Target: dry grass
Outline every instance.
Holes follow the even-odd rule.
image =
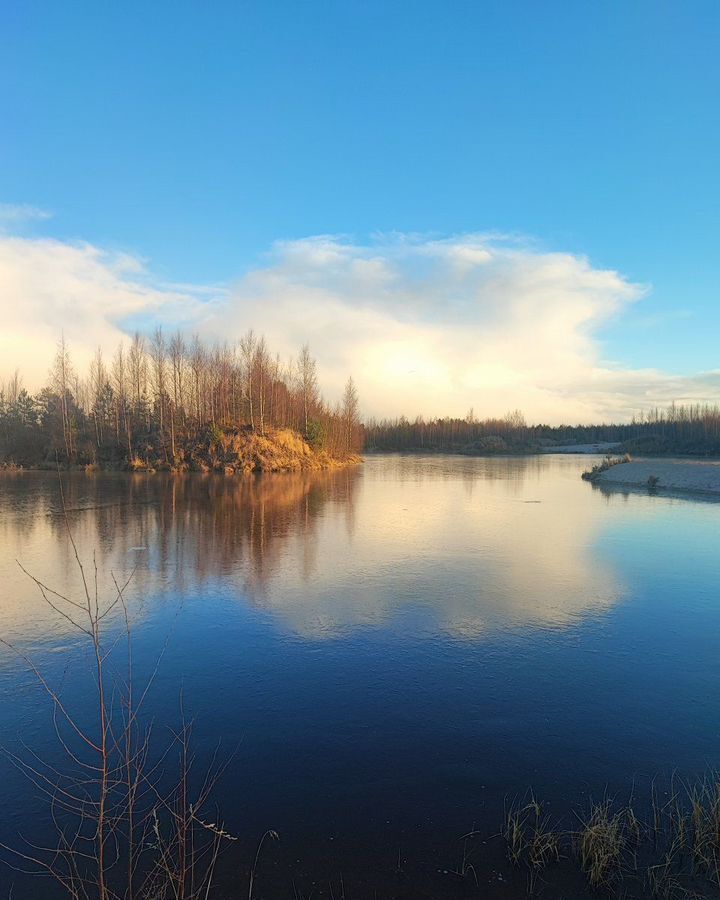
[[[646,882],[647,890],[650,896],[659,900],[692,900],[700,896],[694,891],[686,887],[681,877],[673,873],[674,862],[672,858],[668,856],[659,864],[648,868]]]
[[[560,833],[553,828],[548,817],[544,815],[541,804],[531,795],[527,803],[513,803],[506,813],[503,832],[507,845],[508,856],[512,863],[517,866],[524,864],[535,870],[542,870],[551,863],[560,860]]]
[[[288,429],[282,429],[275,432],[274,439],[278,446],[298,455],[307,456],[312,454],[312,450],[309,445],[298,433]]]
[[[691,848],[694,870],[703,872],[716,884],[720,886],[720,782],[717,775],[706,777],[702,782],[689,788],[688,793],[690,805],[691,837]]]
[[[267,428],[264,433],[248,431],[222,435],[216,445],[215,458],[197,459],[197,464],[208,469],[217,468],[245,473],[255,471],[288,471],[325,469],[361,462],[360,457],[354,456],[335,458],[323,450],[314,450],[300,434],[289,429],[277,429]]]
[[[592,888],[606,887],[621,878],[623,854],[627,845],[626,824],[626,815],[624,811],[613,813],[611,801],[606,800],[600,803],[592,805],[589,816],[582,825],[577,835],[577,845],[581,867],[587,876]]]
[[[602,473],[615,466],[626,463],[631,462],[630,454],[626,454],[622,457],[615,457],[607,456],[601,463],[594,465],[591,469],[583,471],[582,476],[583,480],[593,481],[597,479]]]
[[[575,860],[586,877],[590,889],[615,896],[652,897],[662,900],[687,900],[720,896],[720,775],[713,773],[700,780],[685,784],[673,776],[666,790],[659,790],[653,781],[647,803],[638,804],[634,795],[622,806],[607,798],[591,806],[574,831],[562,831],[543,815],[541,804],[532,795],[506,809],[502,831],[510,862],[517,867],[526,867],[528,874],[528,896],[533,895],[540,875],[549,865],[562,859]],[[647,815],[647,823],[640,811]]]

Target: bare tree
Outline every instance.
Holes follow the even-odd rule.
[[[267,394],[269,375],[269,369],[270,361],[265,340],[265,338],[261,336],[257,343],[255,351],[254,367],[256,374],[256,381],[258,393],[258,408],[260,432],[264,434],[265,430],[267,405]]]
[[[133,456],[132,439],[132,432],[129,407],[128,367],[123,344],[120,342],[113,360],[112,373],[112,382],[115,398],[115,412],[117,441],[120,445],[120,436],[121,424],[124,429],[127,443],[128,461],[132,460]]]
[[[136,429],[139,421],[145,419],[146,431],[149,424],[147,420],[149,413],[147,406],[147,362],[145,346],[145,339],[136,331],[132,339],[128,354],[128,368],[132,397],[132,413]]]
[[[19,397],[22,387],[22,378],[19,369],[16,368],[12,376],[7,381],[3,388],[3,392],[5,396],[6,400],[9,404],[15,404]]]
[[[155,396],[155,405],[158,420],[160,440],[162,448],[167,456],[165,441],[165,410],[167,399],[167,347],[162,327],[158,326],[153,335],[150,352],[152,363],[152,383]]]
[[[95,427],[96,444],[99,448],[103,441],[104,411],[103,405],[108,383],[108,377],[103,358],[102,350],[99,346],[91,363],[90,371],[91,413]]]
[[[243,373],[244,392],[247,404],[249,421],[252,428],[255,427],[253,396],[255,360],[257,341],[254,331],[251,329],[240,339],[240,349]]]
[[[194,334],[190,352],[189,363],[192,376],[192,385],[196,424],[200,424],[202,420],[203,404],[203,388],[206,366],[206,352],[197,335]]]
[[[357,391],[352,376],[350,376],[347,381],[343,397],[342,410],[342,416],[345,432],[345,449],[346,453],[350,454],[354,448],[355,444],[354,440],[355,432],[360,421],[359,416],[359,404]]]
[[[67,460],[71,462],[74,458],[74,445],[70,414],[70,385],[73,378],[73,373],[69,351],[63,333],[58,343],[55,360],[51,372],[51,384],[58,398],[58,404],[64,445]]]
[[[186,349],[184,338],[179,331],[171,338],[169,350],[172,391],[172,400],[170,406],[171,428],[171,451],[174,460],[176,456],[175,431],[175,424],[178,413],[183,417],[185,413],[185,399],[184,395],[185,379]]]
[[[310,352],[308,344],[303,344],[298,359],[298,377],[302,399],[304,431],[307,435],[309,418],[318,400],[318,390],[316,370],[316,363]]]

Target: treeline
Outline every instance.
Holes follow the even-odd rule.
[[[121,342],[109,360],[99,348],[86,374],[76,371],[65,338],[60,339],[46,387],[33,396],[23,386],[19,372],[0,388],[0,461],[29,465],[58,460],[64,464],[123,464],[136,467],[153,459],[171,468],[183,464],[194,446],[225,433],[246,431],[261,435],[284,428],[299,432],[313,448],[340,459],[361,450],[362,437],[357,390],[349,377],[341,403],[332,406],[322,398],[317,378],[316,363],[305,344],[296,359],[284,362],[271,354],[264,338],[249,330],[237,344],[210,345],[178,333],[168,338],[159,327],[150,338],[137,333],[128,342]]]
[[[477,419],[471,410],[465,418],[441,418],[426,420],[420,416],[411,421],[403,417],[394,420],[368,421],[365,427],[365,444],[368,450],[479,453],[524,453],[551,450],[553,446],[606,442],[620,444],[623,450],[640,454],[720,455],[720,406],[705,404],[681,405],[672,403],[667,409],[655,408],[633,417],[631,422],[622,424],[568,425],[551,426],[546,424],[528,425],[522,413],[516,410],[501,418]]]

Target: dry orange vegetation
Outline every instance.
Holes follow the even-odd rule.
[[[179,447],[173,466],[159,457],[155,460],[151,453],[144,459],[137,456],[130,461],[129,468],[134,471],[152,471],[159,470],[211,472],[216,471],[231,475],[238,473],[310,470],[319,470],[360,463],[363,459],[355,454],[334,455],[324,449],[313,448],[299,433],[287,428],[267,428],[263,433],[246,428],[225,430],[217,429],[209,441]]]

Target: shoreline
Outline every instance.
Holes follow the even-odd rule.
[[[98,474],[131,475],[154,475],[158,474],[178,476],[197,475],[208,475],[228,477],[263,474],[283,474],[330,471],[364,464],[364,456],[353,455],[345,459],[328,458],[327,460],[314,460],[310,463],[278,465],[246,467],[241,468],[229,466],[206,466],[201,468],[158,466],[137,466],[119,465],[103,466],[96,464],[66,464],[58,466],[49,464],[17,465],[0,465],[0,475],[18,475],[26,473],[39,473],[55,472],[93,475]]]
[[[161,442],[142,444],[128,453],[121,454],[116,447],[99,447],[80,453],[72,460],[59,464],[50,458],[47,450],[34,457],[10,460],[0,466],[0,471],[13,472],[32,470],[47,471],[83,471],[89,474],[97,472],[119,472],[152,474],[159,472],[178,474],[190,472],[223,474],[229,476],[262,472],[330,470],[361,463],[362,457],[350,449],[344,450],[336,444],[328,447],[311,444],[303,435],[288,428],[283,429],[269,428],[262,432],[244,428],[225,429],[215,427],[202,436],[180,439],[171,447]]]

